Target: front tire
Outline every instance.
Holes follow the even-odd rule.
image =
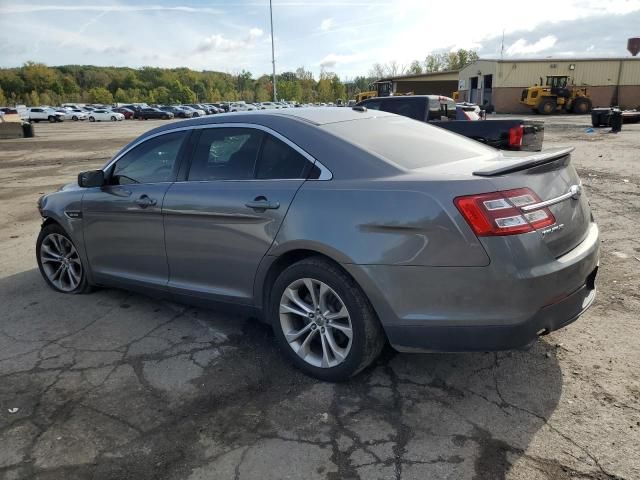
[[[38,266],[43,277],[48,285],[55,291],[70,294],[77,294],[86,292],[90,290],[86,275],[86,271],[79,254],[71,239],[64,230],[58,224],[49,224],[42,229],[37,239],[36,252]]]
[[[320,257],[312,257],[296,263],[285,269],[276,279],[269,299],[268,312],[277,342],[284,355],[297,367],[309,375],[325,381],[342,381],[354,376],[368,366],[378,357],[385,343],[383,330],[373,309],[365,295],[355,281],[335,264]]]
[[[110,117],[111,121],[116,121],[117,120],[115,116],[112,116]]]
[[[54,123],[56,122],[56,118],[53,116],[48,116],[48,120],[50,123]]]
[[[90,116],[89,119],[90,122],[94,122],[96,121],[94,117],[92,116]]]
[[[72,120],[74,121],[78,121],[79,120],[77,116],[73,115],[75,116],[72,116]]]
[[[592,107],[591,99],[584,97],[580,97],[574,101],[572,109],[573,113],[578,114],[586,114],[590,112]]]

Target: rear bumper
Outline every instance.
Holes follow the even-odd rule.
[[[532,317],[524,322],[515,325],[501,326],[484,325],[466,326],[432,326],[424,325],[418,326],[388,327],[386,330],[390,343],[398,350],[406,352],[427,352],[496,351],[520,348],[528,345],[539,336],[561,328],[573,322],[590,307],[596,296],[596,288],[585,285],[575,292],[559,302],[545,307]]]
[[[520,236],[520,245],[512,245],[505,258],[510,259],[492,263],[485,267],[444,267],[344,265],[365,291],[376,311],[392,346],[401,351],[479,351],[502,350],[523,347],[535,340],[537,336],[563,327],[578,318],[592,303],[596,295],[595,280],[599,258],[599,232],[596,224],[592,223],[583,242],[562,257],[553,258],[542,244],[537,232]],[[491,258],[499,258],[498,250],[505,256],[505,246],[497,242],[485,245]]]

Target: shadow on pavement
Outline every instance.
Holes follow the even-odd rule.
[[[335,384],[320,383],[294,370],[279,355],[268,327],[248,319],[160,301],[117,290],[100,290],[90,295],[60,295],[47,288],[35,269],[0,280],[0,477],[128,479],[321,478],[455,478],[502,479],[515,462],[535,460],[535,435],[557,407],[562,388],[562,375],[553,348],[542,341],[526,352],[412,355],[386,351],[376,365],[348,383]],[[544,469],[552,474],[558,466],[545,459]]]

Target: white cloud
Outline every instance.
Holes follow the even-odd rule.
[[[519,39],[507,48],[506,53],[508,56],[521,55],[536,54],[552,48],[556,43],[558,39],[555,35],[548,35],[541,38],[535,43],[530,43],[526,40],[522,38]]]
[[[319,63],[320,67],[325,68],[332,68],[339,64],[347,64],[352,63],[363,60],[367,56],[364,54],[355,54],[345,55],[335,54],[331,53],[323,58]]]
[[[19,14],[45,12],[117,12],[121,13],[142,12],[174,12],[218,14],[224,13],[221,10],[204,7],[172,6],[152,5],[50,5],[15,5],[8,4],[4,5],[0,5],[0,13],[7,14]]]
[[[256,39],[260,37],[264,34],[263,30],[262,30],[258,28],[251,28],[249,31],[249,38],[252,39]]]
[[[251,46],[254,42],[264,34],[263,30],[256,28],[251,28],[245,38],[237,40],[227,38],[222,34],[213,34],[203,39],[196,47],[196,52],[200,53],[212,51],[225,52],[229,52],[244,49]]]
[[[322,21],[320,25],[320,29],[323,31],[327,31],[331,29],[334,25],[334,20],[331,18],[327,18]]]

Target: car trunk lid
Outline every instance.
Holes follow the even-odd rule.
[[[475,176],[488,177],[498,191],[526,187],[534,191],[541,198],[539,202],[521,207],[522,213],[529,213],[547,207],[555,217],[556,223],[536,230],[555,257],[559,257],[576,247],[586,237],[591,219],[590,208],[577,173],[571,162],[571,153],[574,148],[562,148],[531,155],[524,155],[514,152],[504,153],[495,159],[486,162],[473,172]]]

